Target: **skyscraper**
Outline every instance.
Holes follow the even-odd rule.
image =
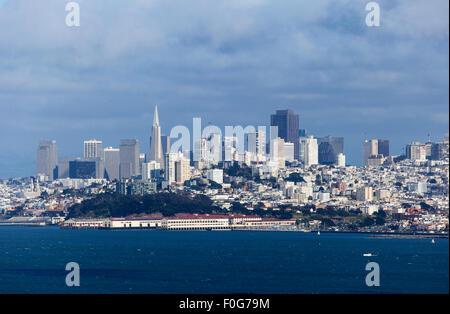
[[[171,140],[170,136],[164,135],[162,135],[161,138],[162,145],[162,149],[163,157],[166,153],[170,152],[171,144]]]
[[[294,143],[294,158],[298,160],[299,156],[299,116],[292,111],[293,110],[277,110],[275,114],[271,115],[271,126],[275,126],[278,127],[278,137],[282,138],[286,142]]]
[[[150,146],[150,150],[149,161],[155,161],[159,163],[163,168],[164,164],[164,158],[162,145],[161,138],[161,129],[159,124],[159,120],[157,107],[155,104],[154,117],[152,131],[151,141]]]
[[[252,132],[247,134],[247,150],[255,155],[261,155],[261,156],[266,154],[266,135],[264,130],[260,129],[256,130],[258,131]]]
[[[300,138],[300,150],[299,159],[304,163],[305,167],[310,167],[310,166],[318,164],[318,148],[317,139],[316,139],[312,136],[311,136],[307,138],[306,137],[302,138]]]
[[[388,157],[390,155],[389,144],[389,140],[378,139],[378,154],[382,154],[384,157]]]
[[[37,174],[42,174],[49,177],[50,182],[57,178],[57,172],[58,156],[56,144],[56,141],[52,140],[50,141],[41,141],[38,147],[37,152],[37,159],[36,157],[37,165]]]
[[[385,157],[389,156],[389,140],[377,139],[374,139],[370,140],[366,140],[363,142],[362,149],[362,162],[363,166],[367,166],[368,165],[368,161],[371,156],[379,156],[379,158]]]
[[[340,153],[338,156],[337,166],[340,167],[345,167],[346,165],[346,156],[344,154]]]
[[[295,151],[295,147],[294,143],[285,142],[284,145],[284,149],[285,161],[289,162],[293,162],[294,160]]]
[[[318,160],[320,164],[324,164],[328,165],[337,163],[337,158],[340,153],[344,153],[344,137],[334,137],[328,136],[321,138],[317,138],[319,154]]]
[[[278,162],[278,167],[281,168],[285,168],[285,160],[286,162],[284,148],[285,141],[281,138],[275,138],[270,141],[270,156],[272,160],[273,161]]]
[[[147,162],[146,158],[146,154],[144,153],[140,153],[139,156],[139,174],[141,174],[142,176],[143,164]]]
[[[98,141],[94,139],[92,140],[84,141],[84,157],[85,159],[92,158],[103,158],[103,156],[102,141]]]
[[[238,138],[234,136],[224,136],[223,139],[223,143],[222,147],[223,147],[222,157],[222,161],[226,162],[230,162],[234,160],[234,157],[237,150],[238,144]]]
[[[165,155],[164,164],[164,179],[166,180],[169,185],[175,182],[175,162],[177,157],[177,153],[168,153]]]
[[[183,184],[185,181],[190,179],[190,160],[185,158],[181,155],[175,163],[175,179],[176,183],[181,184]]]
[[[120,154],[120,149],[109,147],[104,149],[104,163],[106,175],[108,179],[112,181],[113,180],[119,179]]]
[[[69,161],[69,177],[76,179],[89,179],[93,178],[100,179],[104,178],[105,169],[104,166],[104,161],[99,157],[95,158],[91,158],[82,160],[78,159]]]
[[[139,174],[139,141],[135,139],[126,139],[120,141],[120,158],[119,175],[120,179],[130,178]]]
[[[366,140],[363,142],[362,149],[362,164],[363,166],[367,166],[368,165],[368,161],[371,156],[377,156],[378,154],[378,140],[372,139],[374,140]]]
[[[147,181],[157,180],[160,176],[160,170],[161,166],[158,162],[154,161],[150,161],[152,162],[144,163],[142,165],[142,180]]]
[[[425,145],[418,142],[412,142],[406,146],[406,158],[407,158],[413,161],[425,161],[426,159],[426,152]]]
[[[78,160],[82,160],[79,158],[62,158],[58,163],[58,179],[67,178],[71,177],[69,171],[70,161]]]

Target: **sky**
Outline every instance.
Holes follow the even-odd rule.
[[[394,0],[380,1],[380,27],[369,27],[365,24],[367,0],[320,0],[312,1],[290,0],[80,0],[80,27],[66,27],[66,0],[0,0],[0,177],[30,176],[36,172],[36,150],[40,140],[56,139],[60,158],[83,156],[83,140],[94,139],[102,140],[105,146],[119,147],[120,139],[137,138],[141,144],[141,151],[148,153],[154,105],[158,104],[162,133],[169,134],[172,127],[179,125],[192,127],[192,117],[201,117],[204,125],[270,125],[270,115],[278,109],[291,109],[300,115],[300,126],[313,136],[344,136],[347,163],[359,165],[361,161],[361,145],[365,138],[382,138],[391,140],[391,154],[402,154],[406,144],[413,141],[427,142],[429,133],[433,141],[441,141],[449,128],[449,2],[445,0]]]

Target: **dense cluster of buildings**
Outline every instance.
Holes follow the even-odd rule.
[[[122,139],[118,148],[104,147],[100,140],[85,140],[83,158],[59,159],[55,141],[44,141],[40,143],[37,152],[37,176],[30,178],[0,180],[0,212],[4,214],[21,209],[22,214],[29,216],[65,214],[68,207],[90,195],[111,191],[122,194],[139,195],[164,191],[183,191],[206,194],[225,212],[230,211],[236,201],[247,209],[280,210],[290,211],[301,217],[300,208],[307,206],[313,212],[321,208],[335,208],[364,215],[373,215],[381,211],[394,219],[388,220],[394,230],[410,230],[437,231],[448,230],[449,139],[447,133],[442,142],[411,143],[406,146],[404,155],[392,156],[389,149],[389,140],[381,139],[365,140],[362,144],[362,167],[346,165],[343,137],[312,137],[299,128],[299,116],[290,110],[278,110],[271,116],[269,133],[265,127],[245,129],[234,127],[234,133],[223,135],[214,129],[193,140],[193,148],[189,149],[182,145],[175,148],[174,138],[162,134],[156,106],[148,154],[141,153],[139,141],[135,139]],[[160,228],[171,229],[172,220],[168,218],[155,223]],[[103,228],[115,228],[119,220],[110,219],[101,222]],[[83,191],[77,197],[63,192],[68,189]],[[271,223],[260,220],[259,225]],[[139,222],[133,221],[132,226]]]
[[[278,110],[271,117],[270,134],[267,134],[265,127],[246,129],[239,134],[239,127],[235,128],[233,134],[222,136],[221,132],[210,132],[193,141],[193,149],[179,148],[171,148],[171,137],[161,134],[157,107],[155,107],[154,119],[150,144],[149,154],[140,153],[140,142],[136,139],[122,139],[118,148],[109,147],[103,148],[103,142],[93,139],[84,142],[84,158],[66,158],[58,159],[58,153],[55,141],[42,141],[39,145],[37,153],[37,177],[42,181],[52,181],[58,179],[103,179],[120,181],[130,179],[155,182],[166,187],[174,183],[181,184],[190,179],[195,170],[209,169],[219,165],[225,167],[235,162],[244,163],[248,165],[255,164],[263,165],[265,170],[270,172],[285,168],[287,163],[301,163],[307,167],[319,164],[345,166],[344,141],[343,137],[323,137],[315,138],[311,136],[307,136],[305,130],[299,129],[299,116],[290,110]]]

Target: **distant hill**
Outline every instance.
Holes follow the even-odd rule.
[[[164,216],[172,216],[179,213],[188,213],[209,214],[218,209],[210,198],[204,195],[198,195],[167,193],[157,193],[143,196],[131,196],[116,194],[101,194],[93,198],[85,200],[82,203],[73,205],[69,209],[69,213],[67,218],[91,218],[122,217],[139,215],[160,213]]]

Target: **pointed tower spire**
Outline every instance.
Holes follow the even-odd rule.
[[[155,125],[159,125],[159,120],[157,106],[155,103],[154,118],[153,123],[154,127]]]
[[[150,148],[149,161],[157,161],[160,165],[162,169],[164,166],[164,157],[162,151],[161,133],[161,129],[159,123],[159,118],[158,114],[157,105],[155,105],[154,116],[152,131],[152,135],[150,139]]]

